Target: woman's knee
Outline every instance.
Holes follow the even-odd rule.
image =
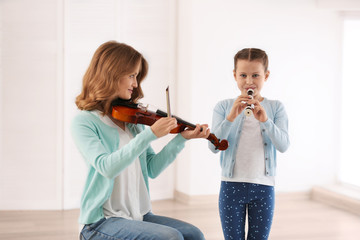
[[[186,240],[203,240],[205,239],[203,234],[200,229],[194,226],[191,226],[183,232],[184,238]]]
[[[184,240],[184,238],[182,234],[177,230],[173,228],[169,228],[165,231],[157,232],[156,235],[157,235],[156,238],[158,240]]]

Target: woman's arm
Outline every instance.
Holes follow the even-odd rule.
[[[127,167],[142,153],[150,146],[150,142],[157,138],[149,128],[136,135],[131,141],[120,149],[112,152],[112,150],[108,143],[104,143],[105,139],[101,139],[94,124],[89,120],[87,116],[79,115],[74,120],[72,123],[71,128],[72,135],[76,145],[87,162],[106,178],[114,178],[123,170]],[[116,135],[114,137],[114,144],[113,149],[117,149],[119,142],[115,143]]]
[[[186,140],[181,134],[177,134],[159,153],[155,154],[155,153],[151,147],[147,147],[147,165],[148,173],[149,177],[154,178],[155,178],[168,166],[176,159],[176,157],[180,151],[184,148]]]

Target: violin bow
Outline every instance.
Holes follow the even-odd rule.
[[[167,110],[167,116],[169,117],[173,116],[171,114],[170,102],[170,98],[169,94],[170,96],[169,89],[169,85],[166,89],[166,94]]]

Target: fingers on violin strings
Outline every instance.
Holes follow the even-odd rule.
[[[203,130],[203,125],[197,124],[196,125],[195,131],[196,129],[198,133],[201,133],[204,129]]]
[[[170,127],[171,125],[171,130],[177,127],[177,121],[175,120],[176,121],[172,121]]]
[[[207,137],[210,133],[210,129],[208,128],[208,124],[204,124],[200,126],[201,128],[201,132],[202,136]]]
[[[177,122],[176,118],[168,117],[166,117],[167,122],[166,120],[167,124],[172,125],[176,125],[177,123]]]
[[[206,131],[206,133],[204,137],[207,138],[210,134],[210,130],[209,127]]]
[[[196,124],[196,126],[193,130],[194,134],[199,134],[197,133],[201,132],[201,128],[199,124]]]
[[[208,129],[208,124],[204,124],[200,126],[202,132],[203,131],[205,134]]]
[[[169,130],[169,131],[175,128],[176,128],[177,124],[177,123],[176,119],[170,118],[162,118],[163,120],[162,125],[164,128],[165,129]]]

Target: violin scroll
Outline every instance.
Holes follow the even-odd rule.
[[[224,139],[222,140],[218,139],[214,134],[210,134],[208,138],[207,139],[214,145],[216,150],[224,151],[225,150],[228,148],[228,141]]]

